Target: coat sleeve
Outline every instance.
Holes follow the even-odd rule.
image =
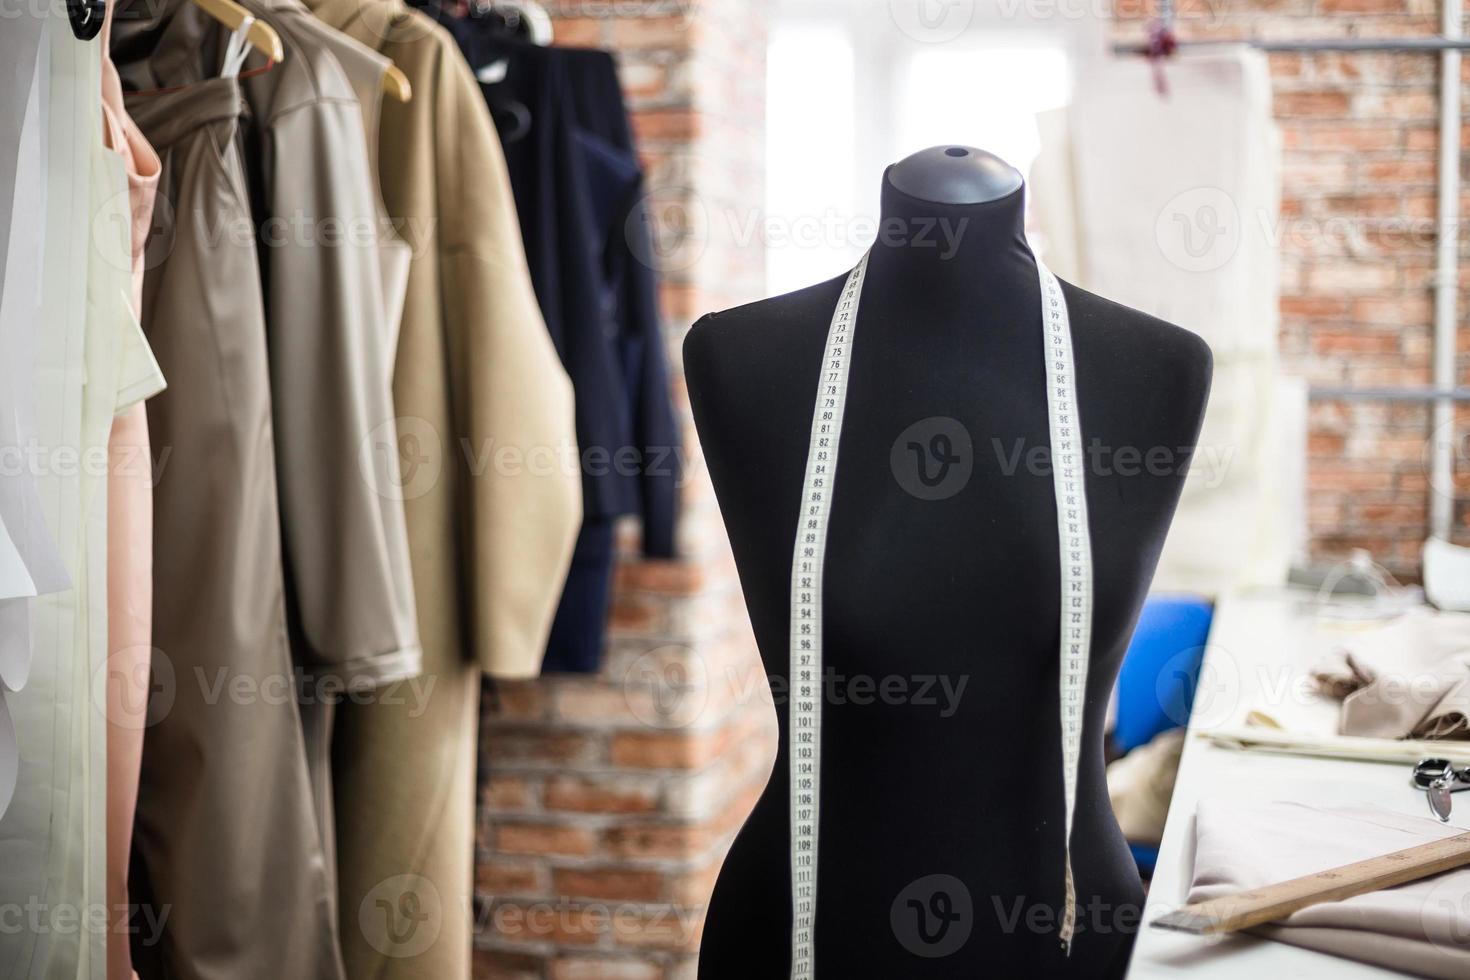
[[[633,438],[644,462],[640,477],[640,495],[644,554],[651,558],[676,558],[676,526],[681,460],[681,438],[671,399],[669,376],[657,302],[657,284],[651,263],[654,252],[649,237],[649,221],[640,177],[633,184],[615,228],[613,261],[619,271],[621,334],[625,338],[630,403]]]
[[[571,383],[559,360],[538,307],[527,264],[505,161],[489,112],[468,65],[457,50],[445,50],[439,66],[436,141],[437,188],[450,198],[441,206],[445,318],[459,474],[463,489],[463,557],[472,656],[488,674],[509,678],[537,675],[582,519],[582,501]]]

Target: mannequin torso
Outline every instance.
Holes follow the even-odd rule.
[[[883,223],[871,255],[854,340],[826,558],[821,814],[816,937],[817,977],[1100,977],[1120,975],[1143,900],[1137,874],[1107,802],[1101,729],[1112,684],[1163,543],[1202,417],[1210,379],[1210,351],[1196,335],[1064,284],[1071,320],[1087,471],[1095,581],[1092,655],[1073,847],[1079,924],[1072,955],[1064,959],[1056,937],[1062,898],[1063,793],[1058,708],[1058,560],[1037,274],[1023,231],[1023,189],[980,203],[943,203],[914,196],[914,181],[894,181],[892,167],[883,187]],[[789,970],[791,925],[786,736],[790,564],[823,346],[842,277],[812,287],[701,319],[685,342],[686,374],[697,424],[782,726],[779,754],[769,783],[726,860],[706,917],[700,978],[780,978]]]

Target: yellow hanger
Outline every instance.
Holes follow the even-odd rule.
[[[248,30],[246,37],[250,44],[273,62],[280,63],[285,58],[284,46],[277,32],[265,21],[256,18]],[[236,30],[250,14],[233,0],[191,0],[196,6],[231,30]],[[408,78],[397,66],[390,63],[383,77],[383,88],[386,94],[400,102],[409,102],[412,96],[412,88]]]
[[[284,46],[277,32],[266,22],[256,19],[249,28],[246,37],[250,44],[273,62],[280,63],[285,59]],[[250,14],[233,0],[190,0],[196,6],[231,30],[236,30]]]
[[[384,92],[399,102],[406,103],[412,99],[412,88],[409,80],[402,70],[390,63],[384,74],[382,83]]]

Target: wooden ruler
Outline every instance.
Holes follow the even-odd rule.
[[[1316,904],[1340,900],[1414,881],[1470,864],[1470,832],[1461,834],[1279,883],[1186,906],[1152,921],[1153,926],[1195,934],[1218,934],[1229,933],[1280,920],[1301,909]]]

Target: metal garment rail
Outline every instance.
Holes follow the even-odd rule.
[[[1433,405],[1431,472],[1431,486],[1450,486],[1455,460],[1454,403],[1467,400],[1467,389],[1456,387],[1461,110],[1460,80],[1461,52],[1470,48],[1470,40],[1462,36],[1463,0],[1443,0],[1440,35],[1431,37],[1306,39],[1298,40],[1178,40],[1178,49],[1196,49],[1244,44],[1266,52],[1406,52],[1439,53],[1440,63],[1437,237],[1434,289],[1433,384],[1421,387],[1361,388],[1313,386],[1308,394],[1314,399],[1420,401]],[[1455,501],[1443,493],[1430,493],[1430,534],[1448,541],[1453,520]],[[1115,55],[1151,54],[1146,43],[1114,43]],[[1172,0],[1163,0],[1159,11],[1166,24],[1172,20]]]
[[[1470,39],[1451,36],[1434,36],[1430,37],[1308,39],[1300,40],[1181,40],[1175,43],[1180,50],[1244,45],[1268,52],[1436,52],[1470,48]],[[1149,54],[1149,49],[1146,44],[1135,42],[1121,42],[1113,45],[1113,52],[1120,55]]]

